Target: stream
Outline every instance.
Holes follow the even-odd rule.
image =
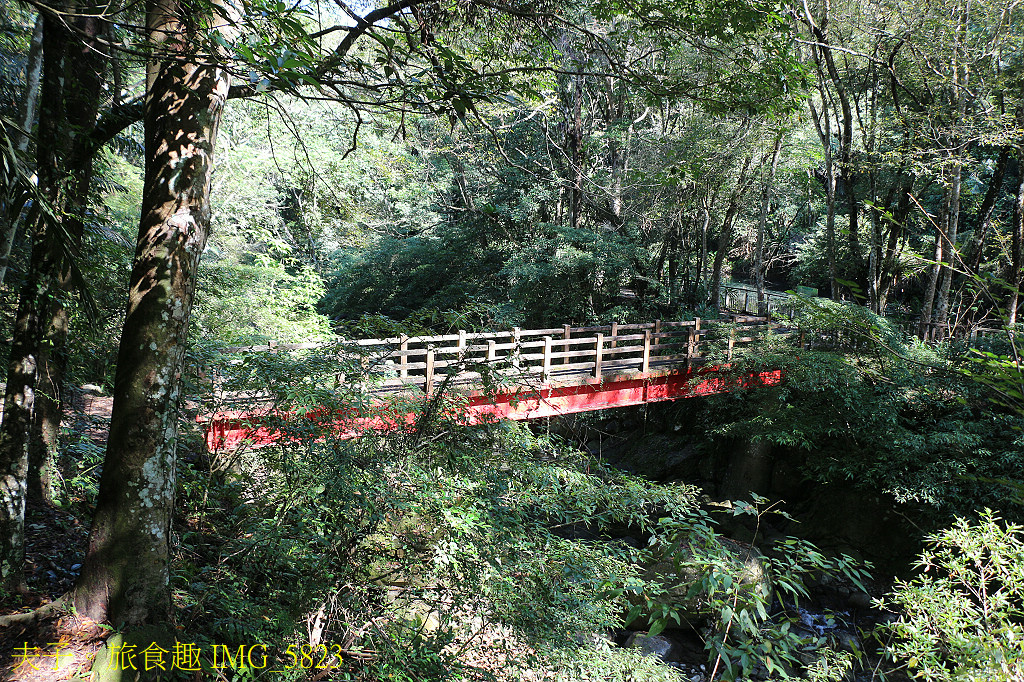
[[[670,411],[647,408],[610,410],[600,418],[555,418],[543,427],[614,467],[661,482],[678,481],[698,485],[704,492],[704,509],[729,506],[729,500],[748,499],[753,492],[773,500],[782,500],[791,519],[761,521],[756,528],[738,522],[732,514],[720,515],[725,521],[718,530],[724,537],[748,547],[752,541],[760,550],[771,553],[773,544],[792,535],[812,542],[827,555],[845,554],[872,563],[872,580],[865,581],[863,590],[846,578],[826,576],[808,582],[809,599],[783,605],[776,599],[769,612],[777,626],[787,621],[789,637],[802,642],[794,649],[801,668],[814,667],[819,678],[863,682],[876,678],[878,643],[873,634],[878,625],[895,617],[874,607],[873,601],[888,592],[894,576],[907,571],[919,546],[913,530],[902,525],[885,502],[853,491],[812,486],[799,476],[799,462],[785,452],[772,451],[761,444],[727,441],[711,444],[696,442],[686,428],[661,417]],[[701,627],[668,629],[652,638],[643,630],[625,629],[613,633],[612,640],[620,646],[634,646],[667,662],[692,682],[710,681],[712,666],[704,643],[711,623],[705,622]],[[843,659],[861,659],[863,665],[842,674]],[[762,665],[757,667],[749,679],[772,679]],[[825,645],[834,652],[822,660],[821,647]]]

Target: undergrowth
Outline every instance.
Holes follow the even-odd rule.
[[[563,680],[674,680],[678,673],[657,661],[607,643],[603,634],[622,627],[646,603],[651,634],[679,620],[675,605],[661,598],[684,578],[708,637],[708,661],[731,679],[759,668],[758,647],[774,647],[785,664],[795,663],[795,649],[821,648],[825,644],[771,636],[773,589],[802,590],[805,575],[815,571],[853,574],[850,566],[817,556],[809,562],[761,560],[772,589],[751,589],[722,539],[698,510],[695,487],[682,484],[659,484],[609,468],[556,439],[537,435],[514,421],[472,426],[458,423],[457,397],[391,408],[392,414],[419,408],[410,428],[348,440],[337,435],[350,429],[354,404],[373,410],[365,392],[373,377],[357,374],[367,363],[352,362],[344,386],[331,381],[332,364],[322,358],[283,353],[221,361],[234,375],[237,389],[272,395],[264,416],[279,433],[278,446],[215,454],[180,471],[180,510],[174,592],[181,628],[206,647],[267,645],[270,664],[244,673],[258,679],[292,679],[321,663],[335,680],[523,679],[531,671],[554,671]],[[667,557],[678,569],[662,575],[647,569]]]

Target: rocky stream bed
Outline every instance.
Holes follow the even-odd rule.
[[[745,523],[730,514],[722,514],[719,530],[737,553],[747,548],[754,558],[795,536],[814,542],[826,554],[843,554],[870,565],[872,577],[858,585],[842,577],[822,575],[808,581],[808,598],[786,604],[774,599],[770,612],[774,623],[788,622],[789,633],[807,643],[795,653],[806,675],[814,679],[841,679],[859,682],[879,679],[877,672],[882,666],[878,626],[897,617],[877,605],[891,587],[894,577],[906,572],[919,548],[918,536],[886,500],[838,488],[814,486],[801,477],[799,454],[774,450],[760,443],[725,441],[717,444],[697,443],[677,423],[659,419],[658,411],[638,409],[612,411],[606,419],[555,419],[543,427],[614,467],[658,481],[691,483],[703,490],[703,508],[712,512],[730,508],[733,501],[760,495],[784,504],[787,514]],[[600,638],[609,646],[635,647],[662,660],[692,682],[714,679],[714,661],[705,645],[712,625],[705,614],[682,627],[668,628],[652,636],[644,628],[643,618],[630,628],[604,634]],[[837,673],[836,660],[820,655],[825,648],[861,662],[845,673]],[[748,677],[759,680],[773,677],[763,665],[757,665]],[[638,542],[631,536],[619,539],[631,544]],[[890,672],[885,679],[900,679]]]

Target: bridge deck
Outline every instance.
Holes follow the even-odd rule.
[[[781,381],[778,372],[724,380],[720,366],[706,366],[712,350],[728,364],[736,347],[777,329],[764,318],[736,317],[732,324],[702,325],[701,320],[543,329],[488,333],[358,340],[328,344],[274,344],[230,350],[237,353],[311,352],[337,364],[336,383],[352,380],[366,383],[368,393],[384,402],[390,395],[430,400],[439,390],[464,397],[460,417],[471,423],[502,418],[523,420],[700,395]],[[247,440],[255,445],[269,445],[279,437],[267,427],[270,406],[259,407],[269,396],[219,392],[219,404],[241,408],[201,418],[209,421],[206,437],[210,449],[232,449]],[[342,415],[316,415],[317,419],[335,422],[337,432],[351,437],[368,428],[400,428],[411,423],[412,415],[366,416],[351,410]]]

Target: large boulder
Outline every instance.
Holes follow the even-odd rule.
[[[659,658],[665,662],[674,662],[680,660],[681,648],[673,639],[662,635],[656,635],[652,636],[642,632],[635,632],[628,639],[625,646],[631,648],[636,648],[646,655]]]
[[[654,619],[651,611],[660,611],[665,605],[680,615],[681,625],[696,628],[711,615],[705,595],[698,591],[691,595],[691,588],[715,570],[720,571],[719,583],[724,582],[726,576],[742,591],[752,595],[762,595],[766,597],[771,594],[772,584],[761,553],[751,545],[718,536],[712,549],[695,552],[686,547],[671,555],[656,556],[641,566],[641,578],[647,583],[661,587],[660,593],[654,599],[654,605],[651,609],[643,595],[633,593],[629,598],[633,605],[642,607],[639,617],[632,625],[639,627],[649,626]]]

